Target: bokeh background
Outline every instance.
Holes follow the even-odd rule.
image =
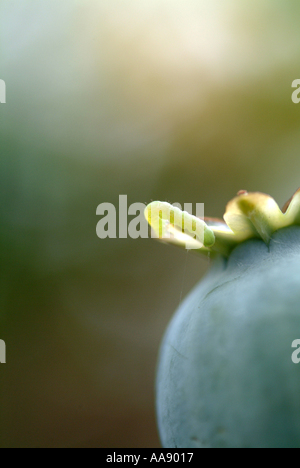
[[[7,365],[0,365],[0,447],[160,447],[155,418],[154,380],[159,345],[168,322],[181,300],[210,266],[207,260],[149,239],[98,239],[96,235],[96,207],[103,202],[110,202],[118,206],[119,194],[127,194],[129,203],[146,203],[156,199],[182,203],[204,203],[206,216],[222,216],[227,202],[241,189],[268,192],[282,205],[300,185],[300,108],[291,101],[291,82],[300,77],[300,3],[296,0],[86,0],[0,0],[0,76],[7,84],[7,104],[0,106],[0,337],[7,345]]]

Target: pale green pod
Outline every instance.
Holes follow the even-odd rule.
[[[300,448],[300,348],[294,350],[300,341],[300,191],[299,189],[281,211],[274,199],[266,194],[242,191],[228,203],[224,217],[226,223],[215,219],[204,219],[215,236],[215,243],[198,251],[214,253],[208,273],[180,305],[168,327],[160,350],[156,383],[156,402],[158,426],[162,444],[166,448],[280,448]],[[165,209],[169,204],[155,202],[153,220],[148,209],[145,214],[150,224],[161,234],[168,230],[172,220],[167,222]],[[173,225],[177,242],[183,227],[182,212],[174,210]]]
[[[259,448],[300,447],[300,364],[292,362],[292,343],[300,337],[300,226],[291,226],[275,233],[268,246],[260,239],[250,239],[236,247],[227,260],[221,257],[212,262],[212,267],[206,277],[200,281],[179,307],[169,325],[160,350],[156,386],[156,403],[159,432],[163,448]]]

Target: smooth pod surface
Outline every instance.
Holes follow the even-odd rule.
[[[300,447],[300,365],[293,363],[291,357],[294,350],[291,346],[293,341],[300,338],[300,227],[294,226],[276,232],[268,246],[261,240],[255,238],[237,246],[227,260],[222,257],[214,260],[211,268],[205,277],[186,298],[173,317],[165,335],[160,353],[157,377],[157,410],[159,430],[163,446],[168,448],[229,447]]]

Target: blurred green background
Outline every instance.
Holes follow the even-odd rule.
[[[119,194],[127,194],[129,203],[146,203],[156,199],[182,203],[205,203],[205,216],[222,216],[227,202],[241,189],[270,193],[281,206],[300,185],[300,108],[291,101],[292,81],[300,77],[300,58],[299,2],[282,0],[137,0],[64,0],[0,0],[0,76],[7,84],[7,104],[0,106],[0,259],[0,339],[6,340],[8,364],[0,366],[0,447],[159,447],[154,408],[154,378],[159,345],[168,322],[182,299],[208,268],[208,261],[181,250],[162,245],[151,239],[99,239],[96,235],[96,208],[100,203],[109,202],[118,206]]]

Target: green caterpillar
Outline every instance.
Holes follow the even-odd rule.
[[[185,244],[187,249],[200,249],[204,247],[211,247],[215,242],[214,232],[210,229],[204,221],[190,214],[186,211],[182,211],[181,209],[166,202],[154,201],[147,206],[144,213],[147,220],[154,232],[153,237],[157,237],[161,239],[172,239],[178,244]]]

